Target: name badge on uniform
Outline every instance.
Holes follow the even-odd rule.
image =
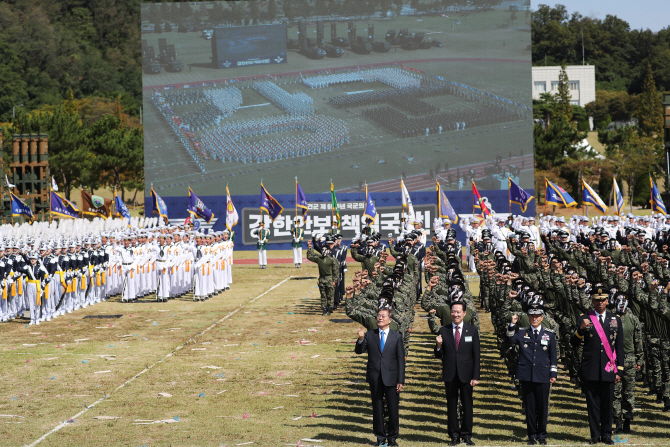
[[[472,342],[472,336],[465,336],[464,339],[465,342]]]

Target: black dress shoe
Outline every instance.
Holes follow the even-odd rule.
[[[377,440],[374,445],[375,446],[379,446],[384,445],[386,444],[386,440],[385,439],[383,440]]]
[[[601,438],[601,443],[605,444],[606,445],[614,445],[614,441],[610,438]]]
[[[463,443],[470,446],[474,446],[475,444],[471,439],[471,438],[467,437],[469,438],[463,438]]]
[[[590,438],[589,445],[595,445],[599,443],[599,440],[592,438],[591,440]]]
[[[539,444],[537,443],[539,442],[535,439],[529,439],[528,443],[526,444],[530,446],[531,446]]]
[[[398,445],[396,441],[395,440],[392,440],[388,441],[388,446],[391,447],[397,447]]]
[[[460,444],[460,438],[458,437],[453,437],[449,443],[447,444],[450,446],[456,446]]]
[[[541,439],[537,441],[539,442],[538,443],[541,445],[547,445],[547,443],[546,439]]]

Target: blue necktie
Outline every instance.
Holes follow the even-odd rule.
[[[386,332],[382,331],[381,336],[380,347],[381,345],[381,351],[383,352],[385,344],[385,333]]]

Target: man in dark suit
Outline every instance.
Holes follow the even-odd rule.
[[[462,301],[451,302],[451,315],[452,323],[447,326],[442,326],[436,339],[435,356],[442,359],[443,367],[443,380],[445,384],[448,409],[448,431],[451,438],[449,445],[453,446],[457,445],[462,441],[467,445],[475,445],[471,438],[473,423],[473,387],[479,384],[480,372],[480,342],[478,330],[474,327],[463,322],[463,318],[466,312],[466,303]],[[458,422],[458,407],[459,393],[463,409],[462,423],[460,429]]]
[[[585,315],[579,317],[576,324],[577,328],[570,341],[571,345],[576,348],[583,342],[581,370],[583,388],[586,398],[591,438],[590,445],[601,442],[608,445],[614,444],[611,438],[612,432],[614,392],[614,385],[620,381],[623,374],[624,364],[624,344],[623,325],[620,319],[616,314],[607,312],[606,307],[608,303],[608,290],[602,287],[593,290],[591,297],[594,310]]]
[[[519,357],[516,372],[516,377],[521,383],[522,393],[526,411],[526,418],[528,437],[528,445],[546,445],[550,387],[555,381],[557,377],[557,359],[556,340],[554,332],[547,328],[543,328],[541,324],[544,317],[544,309],[542,305],[534,304],[528,306],[527,312],[531,327],[515,328],[519,318],[518,314],[512,315],[511,322],[507,332],[508,341],[510,346],[519,345]]]
[[[372,399],[373,415],[373,431],[377,439],[375,445],[378,446],[388,442],[388,446],[398,446],[396,440],[399,433],[399,394],[402,390],[405,379],[405,354],[402,336],[389,328],[392,318],[393,312],[390,307],[384,307],[377,313],[377,329],[366,331],[362,328],[358,330],[358,340],[355,346],[355,354],[368,353],[366,380],[369,384]],[[384,398],[386,402],[389,418],[387,432],[384,426]]]

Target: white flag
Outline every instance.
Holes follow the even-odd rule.
[[[7,174],[5,177],[6,179],[6,183],[8,188],[13,188],[16,186],[12,184],[8,181],[8,179]]]
[[[401,180],[402,205],[403,212],[407,217],[407,221],[411,226],[415,220],[415,214],[413,208],[412,202],[409,194],[404,184],[403,180]]]
[[[52,187],[53,191],[58,191],[58,187],[54,177],[52,175]]]
[[[238,223],[239,217],[237,212],[234,206],[229,192],[228,187],[226,187],[227,194],[226,217],[226,226],[228,230],[232,231],[232,227]]]

